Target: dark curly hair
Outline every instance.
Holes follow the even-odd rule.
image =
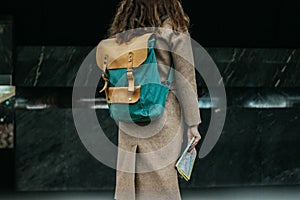
[[[183,9],[180,0],[121,0],[119,4],[118,8],[112,23],[108,31],[108,37],[117,36],[118,42],[121,43],[128,41],[132,38],[136,36],[144,33],[149,32],[149,28],[153,30],[157,29],[157,27],[161,27],[165,19],[168,18],[171,24],[173,30],[180,32],[188,31],[190,23],[189,18]],[[136,32],[136,29],[141,30]]]

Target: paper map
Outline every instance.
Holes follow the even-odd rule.
[[[189,148],[193,142],[195,138],[193,138],[189,143],[185,149],[181,156],[178,160],[176,164],[176,167],[180,175],[187,181],[189,181],[190,180],[192,171],[196,157],[197,153],[196,149],[194,147],[193,149],[189,154],[188,150]]]

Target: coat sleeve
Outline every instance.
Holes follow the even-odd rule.
[[[190,35],[188,32],[177,34],[173,32],[170,38],[170,48],[173,62],[175,70],[175,93],[181,105],[184,117],[184,121],[188,126],[192,126],[200,124],[202,122],[200,114],[200,110],[198,104],[198,99],[196,79],[196,73],[194,65],[194,60],[192,47]]]

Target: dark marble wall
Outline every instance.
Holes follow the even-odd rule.
[[[12,61],[12,20],[10,16],[0,16],[0,84],[11,84],[11,75],[13,70]]]
[[[192,179],[189,183],[181,181],[182,187],[190,187],[194,188],[209,187],[244,186],[292,185],[298,185],[300,182],[300,176],[299,169],[300,163],[298,156],[300,149],[297,144],[300,140],[299,134],[300,129],[297,125],[299,122],[299,108],[288,108],[284,109],[272,108],[267,109],[230,107],[228,110],[226,121],[221,137],[213,150],[207,157],[196,161]],[[205,116],[204,120],[209,120],[209,114],[206,109],[201,112]]]
[[[225,86],[230,87],[269,87],[273,88],[282,87],[300,87],[300,82],[297,75],[300,74],[300,49],[286,49],[272,48],[274,49],[261,48],[257,49],[253,48],[246,49],[240,48],[207,48],[207,50],[217,65],[223,78]]]
[[[298,144],[300,140],[299,134],[300,128],[297,124],[299,123],[299,98],[297,89],[286,89],[278,93],[290,94],[285,99],[288,103],[290,98],[298,100],[298,104],[289,104],[290,107],[283,108],[279,107],[267,108],[253,108],[245,106],[249,100],[248,90],[232,88],[227,94],[229,99],[240,99],[237,104],[229,104],[225,125],[220,139],[212,151],[206,158],[196,160],[193,177],[189,183],[179,180],[182,187],[189,188],[231,186],[300,184],[299,162],[298,155],[300,151]],[[29,110],[24,107],[18,109],[16,114],[17,126],[16,164],[17,190],[46,190],[109,189],[114,187],[115,175],[112,169],[102,164],[89,154],[81,142],[74,125],[70,103],[64,108],[54,107],[41,110]],[[110,140],[116,144],[117,140],[117,127],[109,117],[106,109],[95,110],[99,117],[99,122]],[[210,119],[211,109],[200,109],[204,123],[199,128],[204,138]],[[253,89],[249,93],[254,94],[261,91],[263,99],[268,99],[268,94],[275,94],[269,90]],[[55,89],[56,93],[55,98],[63,97],[64,90]],[[27,89],[21,89],[25,95]],[[279,103],[285,98],[280,98]]]
[[[231,48],[206,48],[217,65],[226,87],[228,105],[225,125],[220,138],[215,147],[205,158],[196,160],[193,176],[190,182],[180,181],[181,187],[188,188],[257,185],[295,185],[300,183],[300,161],[298,157],[300,150],[298,143],[300,142],[299,112],[300,104],[299,73],[300,51],[296,49],[253,49]],[[15,76],[17,88],[16,109],[16,186],[18,190],[25,191],[48,190],[86,190],[113,189],[115,181],[114,170],[100,163],[87,151],[81,142],[76,131],[71,111],[72,86],[78,69],[85,57],[94,48],[88,47],[24,47],[18,47],[18,56]],[[209,94],[202,79],[198,75],[200,110],[203,122],[198,129],[204,138],[209,125],[211,112],[215,109],[210,106],[202,106],[204,102],[210,102]],[[110,140],[116,143],[117,139],[117,128],[113,121],[109,118],[107,109],[97,109],[96,111]],[[33,105],[49,105],[44,108]]]
[[[18,47],[16,51],[18,56],[16,67],[15,76],[15,83],[17,86],[36,87],[34,86],[43,87],[72,87],[78,70],[85,57],[92,49],[91,47],[75,47],[67,46],[69,47],[35,46],[29,47]]]
[[[269,87],[273,88],[282,87],[296,87],[300,86],[300,79],[298,78],[300,73],[300,49],[259,49],[251,48],[247,49],[239,48],[212,48],[206,48],[208,53],[216,64],[220,73],[223,78],[224,85],[227,87]],[[17,86],[48,86],[55,87],[59,86],[68,87],[72,87],[78,70],[85,57],[94,48],[90,47],[74,47],[31,46],[17,47],[17,52],[18,56],[15,77]],[[197,81],[200,88],[205,86],[200,74]],[[202,66],[195,54],[195,65]]]
[[[62,190],[87,190],[110,189],[114,181],[114,175],[113,170],[102,164],[91,155],[85,148],[81,142],[78,135],[73,122],[72,109],[59,109],[37,110],[30,111],[21,109],[16,112],[18,126],[16,131],[18,135],[16,149],[17,155],[16,164],[17,190],[25,191]],[[99,110],[99,115],[103,118],[105,124],[112,124],[104,110]],[[116,128],[114,125],[110,130],[112,133],[109,139],[116,141]]]

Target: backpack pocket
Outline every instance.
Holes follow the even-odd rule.
[[[141,86],[140,91],[140,96],[139,100],[135,103],[119,103],[109,104],[109,108],[110,116],[114,119],[118,121],[131,122],[150,122],[159,119],[163,114],[165,107],[165,103],[168,96],[169,90],[167,86],[160,84],[153,83],[149,83]]]

